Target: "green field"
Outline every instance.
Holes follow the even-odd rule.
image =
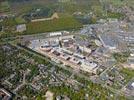
[[[118,63],[122,63],[126,62],[129,56],[130,56],[130,52],[123,52],[121,53],[114,53],[113,56]]]
[[[133,77],[134,75],[134,70],[125,68],[124,67],[121,71],[121,74],[122,72],[125,76],[126,82],[130,81]]]
[[[66,17],[68,18],[63,18],[51,20],[39,22],[31,22],[27,24],[27,33],[26,31],[27,34],[40,33],[54,31],[66,30],[77,29],[82,27],[82,24],[80,23],[72,17]]]
[[[8,12],[10,10],[10,6],[8,2],[4,1],[6,2],[0,2],[0,12]]]
[[[125,15],[121,13],[111,12],[107,12],[107,15],[104,17],[109,18],[115,18],[119,19],[124,17]]]

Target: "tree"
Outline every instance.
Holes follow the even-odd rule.
[[[2,25],[0,23],[0,31],[2,31]]]

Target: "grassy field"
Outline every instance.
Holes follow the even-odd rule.
[[[4,25],[2,26],[7,26],[11,27],[16,25],[17,24],[14,18],[9,18],[11,19],[6,19],[2,22],[0,24]]]
[[[27,24],[27,34],[40,33],[53,31],[68,30],[73,29],[77,29],[83,26],[82,25],[81,23],[80,23],[72,17],[65,17],[67,18],[62,18],[53,20],[38,22],[32,22]]]
[[[126,81],[127,79],[127,82],[133,78],[134,76],[134,70],[125,68],[124,67],[121,71],[121,74],[122,72],[125,76]]]
[[[120,53],[114,53],[113,56],[116,60],[118,63],[122,63],[126,62],[129,56],[130,56],[130,52],[124,52]]]
[[[107,16],[105,16],[103,17],[110,18],[115,18],[119,19],[124,17],[125,15],[121,13],[111,12],[107,12]]]

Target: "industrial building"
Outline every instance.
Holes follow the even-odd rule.
[[[22,32],[26,31],[26,25],[24,24],[20,24],[22,25],[17,25],[16,28],[17,33],[18,32]]]
[[[85,44],[83,41],[84,45],[80,44],[82,43],[76,42],[76,41],[73,35],[69,36],[60,36],[60,40],[59,38],[57,38],[56,39],[58,33],[58,36],[59,34],[58,32],[55,36],[54,34],[55,37],[53,37],[53,34],[52,36],[49,40],[48,38],[46,39],[34,40],[30,42],[29,47],[35,50],[36,51],[46,55],[50,57],[51,58],[53,58],[50,60],[57,59],[65,65],[68,65],[68,63],[70,67],[75,68],[79,68],[81,70],[92,73],[96,73],[96,70],[94,69],[98,68],[97,62],[96,64],[94,61],[91,61],[87,59],[88,54],[92,53],[91,52],[91,49],[86,45],[87,43]],[[83,52],[86,52],[87,54],[87,55],[83,55]],[[32,47],[33,45],[34,47],[34,48]],[[35,45],[36,43],[36,47]]]
[[[98,65],[96,65],[98,64],[92,61],[84,60],[83,60],[81,64],[81,70],[83,70],[87,72],[89,72],[96,73],[95,67],[96,69]]]
[[[118,41],[116,37],[112,35],[108,34],[102,34],[98,36],[100,37],[99,38],[105,48],[107,48],[111,50],[113,50],[117,49],[118,45]]]

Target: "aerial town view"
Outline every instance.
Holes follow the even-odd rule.
[[[0,100],[134,100],[134,5],[134,0],[0,0]]]

